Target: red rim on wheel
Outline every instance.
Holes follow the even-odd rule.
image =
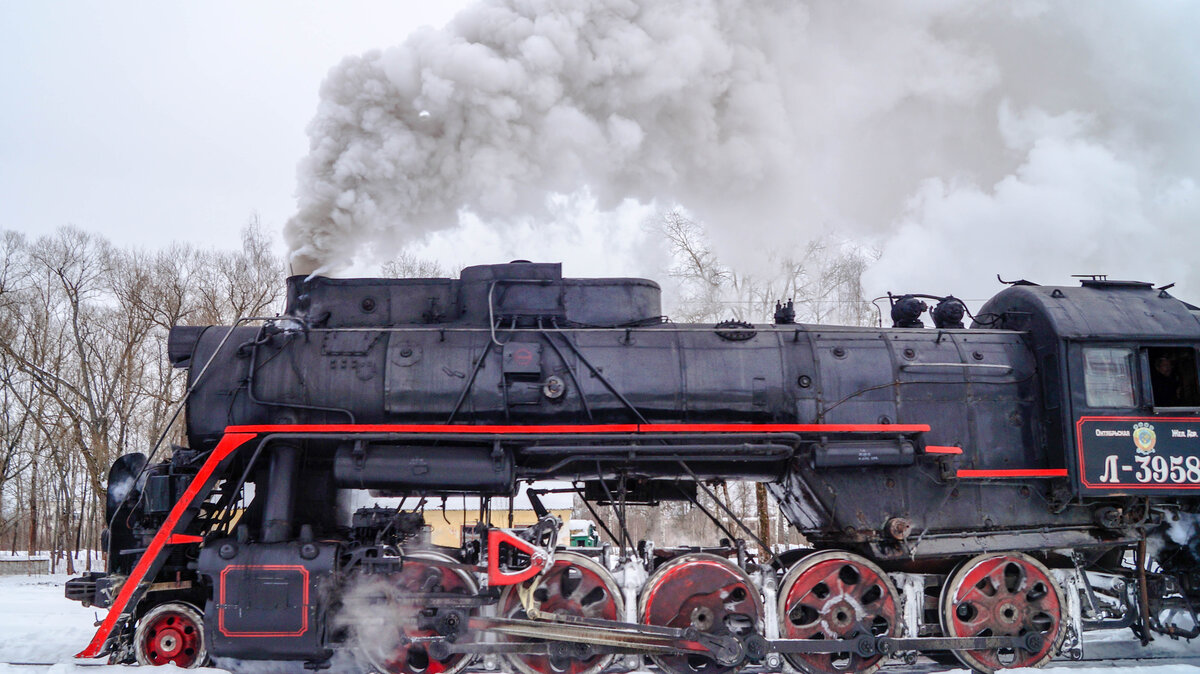
[[[443,660],[434,659],[421,642],[409,642],[413,638],[438,636],[435,630],[417,628],[415,614],[422,610],[418,599],[421,593],[446,593],[470,596],[477,593],[477,587],[470,575],[449,565],[456,562],[452,557],[433,551],[416,551],[405,554],[402,570],[386,578],[387,587],[381,588],[387,607],[382,614],[365,616],[374,621],[360,629],[357,635],[358,646],[371,664],[378,670],[386,674],[453,674],[469,664],[470,658],[467,654],[451,654]]]
[[[198,667],[208,658],[204,637],[201,613],[191,605],[179,602],[172,602],[155,607],[142,618],[135,632],[136,656],[140,664],[158,666],[170,663],[183,668]]]
[[[740,568],[724,558],[704,553],[693,553],[679,556],[660,566],[648,580],[641,594],[639,616],[643,624],[681,628],[695,628],[705,633],[745,636],[757,631],[763,613],[759,592],[749,576]],[[739,670],[740,666],[723,666],[709,658],[698,655],[651,655],[653,661],[665,672],[672,674],[725,674]]]
[[[782,583],[779,598],[779,616],[781,637],[793,639],[851,639],[868,634],[876,636],[899,636],[900,626],[897,593],[890,579],[878,566],[865,558],[846,552],[831,550],[809,555],[793,566]],[[787,654],[787,659],[797,669],[811,674],[856,673],[861,674],[876,671],[884,656],[876,655],[864,658],[849,647],[845,653]]]
[[[1020,553],[992,553],[978,556],[969,560],[953,573],[943,590],[940,604],[943,631],[950,637],[983,636],[1022,636],[1034,631],[1043,635],[1039,650],[1007,649],[956,652],[957,658],[974,669],[988,673],[1000,668],[1039,667],[1051,658],[1065,635],[1061,619],[1062,593],[1046,567],[1032,558]]]
[[[623,600],[614,578],[601,566],[584,555],[558,550],[554,556],[554,564],[545,574],[530,581],[538,583],[532,594],[541,612],[608,620],[622,620],[624,609]],[[505,657],[521,674],[595,674],[609,665],[613,657],[607,654],[587,655],[584,649],[584,657],[572,657],[568,655],[514,654]],[[514,586],[509,586],[501,600],[501,615],[508,618],[526,619],[527,615]],[[514,641],[526,641],[520,637],[508,637]]]

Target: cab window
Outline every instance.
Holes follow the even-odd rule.
[[[1103,348],[1093,347],[1083,349],[1084,361],[1084,374],[1087,405],[1092,408],[1131,408],[1135,406],[1133,378],[1133,350],[1123,348]]]
[[[1152,347],[1147,349],[1153,406],[1158,407],[1200,407],[1200,388],[1197,381],[1197,363],[1195,349],[1188,347]]]

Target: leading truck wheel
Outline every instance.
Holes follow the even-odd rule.
[[[966,651],[955,651],[955,655],[971,669],[989,674],[997,669],[1023,667],[1040,667],[1050,660],[1066,636],[1062,624],[1062,591],[1045,566],[1021,552],[983,554],[968,560],[953,573],[943,588],[940,601],[940,615],[944,635],[951,637],[1000,636],[1027,636],[1034,632],[1041,637],[1032,641],[1036,647]]]
[[[207,643],[204,631],[202,615],[193,605],[182,602],[168,602],[151,609],[139,622],[134,635],[134,645],[136,658],[139,664],[157,666],[170,663],[183,668],[194,668],[205,664],[208,658]]]

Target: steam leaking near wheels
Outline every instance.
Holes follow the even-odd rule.
[[[1184,250],[1200,236],[1189,226],[1200,214],[1199,94],[1173,84],[1198,80],[1200,67],[1187,26],[1196,25],[1197,6],[1104,6],[1084,14],[1035,2],[987,4],[966,0],[928,5],[882,5],[606,0],[561,5],[545,0],[496,0],[465,9],[446,28],[418,30],[396,47],[346,58],[327,78],[310,132],[310,152],[299,168],[298,211],[285,228],[294,273],[335,274],[354,263],[379,261],[471,216],[498,228],[552,218],[551,199],[587,193],[604,212],[629,199],[665,207],[681,204],[705,224],[723,257],[741,267],[828,230],[874,245],[883,255],[867,277],[868,293],[896,285],[939,286],[965,297],[991,290],[989,271],[1039,279],[1095,271],[1188,283],[1194,273],[1185,261],[1127,254],[1128,247],[1105,244],[1142,237]]]

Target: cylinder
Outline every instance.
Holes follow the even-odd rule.
[[[515,476],[511,452],[484,447],[458,446],[416,446],[357,442],[343,444],[336,453],[334,464],[334,478],[337,487],[380,490],[395,493],[457,493],[508,494],[512,492]]]

